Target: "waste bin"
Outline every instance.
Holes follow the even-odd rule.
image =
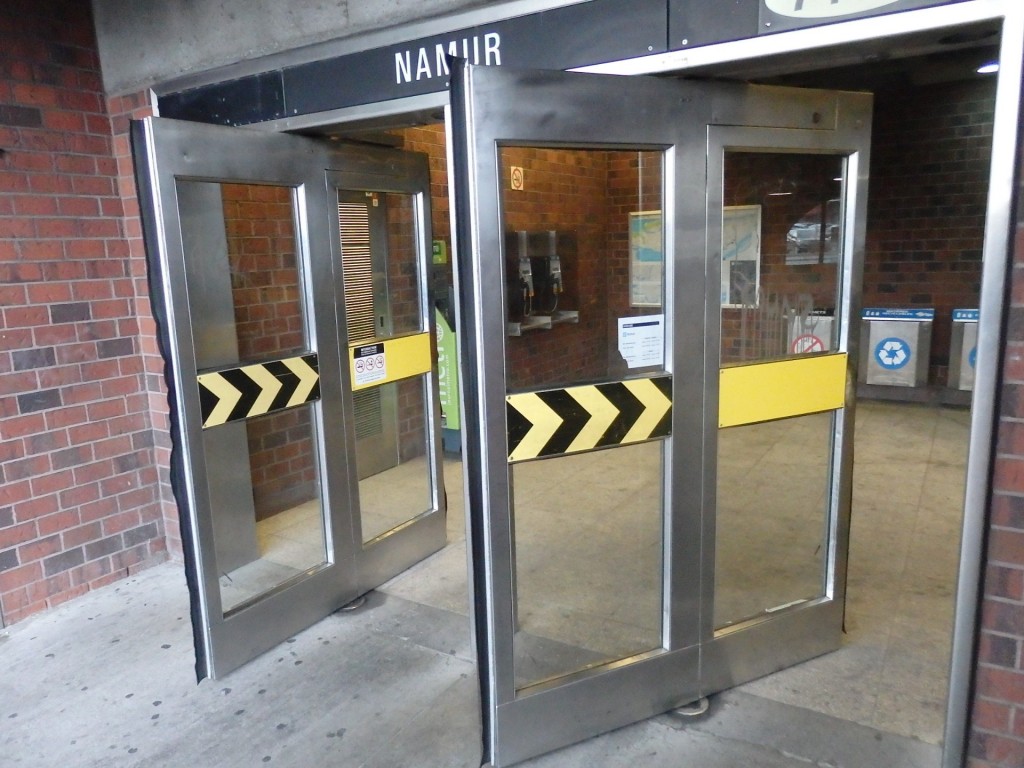
[[[927,382],[934,309],[870,308],[862,311],[862,337],[859,380],[865,384],[910,387],[924,386]]]
[[[948,387],[965,391],[973,390],[975,375],[979,309],[954,309],[952,315],[951,342],[949,364]]]

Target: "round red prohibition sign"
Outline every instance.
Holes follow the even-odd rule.
[[[355,364],[355,368],[357,372],[363,372],[365,365],[363,360],[357,360]]]
[[[791,346],[791,351],[798,354],[812,352],[823,352],[827,350],[822,339],[812,334],[803,334],[795,338]]]

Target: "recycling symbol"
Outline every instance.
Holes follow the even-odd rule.
[[[904,367],[910,361],[910,348],[904,340],[897,337],[888,337],[879,342],[875,349],[875,358],[882,367],[889,370],[897,370]]]

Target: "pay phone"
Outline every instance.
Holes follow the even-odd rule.
[[[562,252],[569,244],[572,238],[570,234],[553,230],[539,231],[520,231],[508,232],[506,237],[508,301],[509,326],[515,326],[513,333],[536,328],[550,328],[553,323],[577,320],[577,313],[564,311],[559,305],[565,291]]]

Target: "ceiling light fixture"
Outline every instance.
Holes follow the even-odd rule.
[[[981,66],[976,70],[978,74],[990,74],[995,73],[999,71],[999,65],[998,61],[992,61],[986,63]]]

